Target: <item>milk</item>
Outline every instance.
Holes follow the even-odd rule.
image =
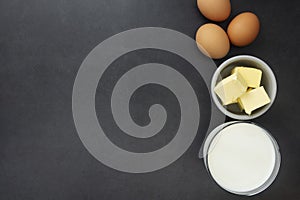
[[[266,131],[260,127],[249,123],[237,123],[228,126],[220,131],[214,138],[211,143],[208,150],[207,160],[208,168],[213,178],[220,186],[229,191],[240,193],[254,190],[263,185],[269,178],[274,170],[276,153],[275,155],[275,147]]]

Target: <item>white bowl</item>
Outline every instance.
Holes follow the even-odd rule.
[[[269,177],[263,184],[256,188],[249,191],[234,191],[223,187],[217,183],[220,187],[234,194],[249,196],[251,196],[259,193],[263,191],[271,185],[277,176],[280,168],[281,162],[281,157],[278,144],[275,139],[271,134],[271,133],[261,126],[257,124],[250,122],[235,121],[231,121],[220,125],[210,132],[207,136],[204,141],[204,146],[202,154],[204,158],[204,162],[206,169],[212,178],[215,180],[209,168],[208,160],[209,150],[212,143],[215,137],[224,129],[232,125],[242,123],[246,123],[254,125],[259,127],[264,130],[266,134],[272,143],[274,148],[275,154],[275,161],[274,166],[272,172]]]
[[[229,59],[222,63],[217,69],[214,74],[212,78],[211,85],[211,92],[212,98],[214,102],[220,111],[231,118],[239,120],[250,120],[258,117],[262,115],[270,108],[274,101],[276,97],[277,89],[277,84],[275,76],[273,72],[269,66],[265,62],[258,58],[253,56],[245,55],[239,55],[241,56],[236,56]],[[252,67],[262,70],[262,79],[261,84],[265,89],[271,100],[270,103],[254,111],[253,111],[251,115],[248,115],[239,109],[237,104],[233,104],[226,106],[222,105],[221,100],[217,96],[214,91],[214,89],[217,83],[224,78],[230,75],[231,71],[235,66],[239,66]]]

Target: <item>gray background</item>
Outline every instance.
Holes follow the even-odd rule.
[[[24,200],[31,199],[126,199],[246,199],[228,193],[218,187],[207,173],[201,160],[196,157],[203,138],[201,129],[190,149],[178,160],[162,170],[146,174],[129,174],[116,171],[105,166],[93,158],[83,146],[76,132],[72,117],[71,100],[73,83],[80,64],[93,47],[110,36],[125,30],[138,27],[151,26],[164,27],[177,30],[193,37],[197,28],[207,21],[196,9],[196,0],[35,0],[0,0],[0,123],[0,200],[20,199]],[[252,11],[258,15],[262,25],[260,34],[253,44],[244,48],[232,48],[227,58],[239,54],[250,54],[260,57],[272,66],[278,81],[278,95],[275,103],[269,112],[255,121],[261,124],[270,131],[277,140],[281,148],[282,164],[279,175],[269,189],[251,199],[300,199],[300,171],[299,149],[300,136],[298,132],[299,118],[299,54],[299,4],[297,0],[267,0],[263,1],[243,0],[232,0],[232,12],[230,19],[241,11]],[[156,102],[166,104],[170,119],[165,130],[152,143],[138,146],[135,140],[117,135],[122,135],[107,118],[106,128],[111,131],[110,139],[123,148],[142,152],[163,146],[173,137],[172,133],[177,129],[178,115],[178,103],[167,89],[152,85],[147,90],[141,87],[140,95],[136,94],[131,103],[133,116],[137,123],[147,124],[147,118],[142,108]],[[104,84],[114,80],[124,68],[151,61],[157,61],[174,66],[185,63],[172,55],[150,50],[145,52],[137,52],[123,56],[113,64]],[[187,64],[184,72],[197,90],[202,107],[207,107],[207,94],[202,79],[194,75],[192,67]],[[100,102],[100,98],[107,98],[109,91],[103,91],[100,86],[96,98],[96,112],[107,112],[107,106]],[[201,110],[201,117],[209,115],[209,108]],[[200,127],[204,130],[206,126],[205,119]],[[215,61],[218,66],[225,59]],[[226,28],[228,21],[221,24]],[[158,95],[159,90],[163,96]]]

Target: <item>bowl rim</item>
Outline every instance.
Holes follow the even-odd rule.
[[[268,111],[274,102],[276,98],[277,90],[277,83],[276,78],[272,70],[268,64],[259,58],[254,56],[248,55],[239,55],[230,58],[224,61],[217,69],[214,73],[211,82],[211,92],[212,98],[215,104],[222,113],[229,117],[233,119],[240,120],[250,120],[259,117]],[[273,88],[272,93],[268,93],[269,97],[270,97],[271,101],[269,104],[264,106],[260,111],[250,115],[244,114],[236,114],[231,112],[224,107],[220,102],[220,101],[214,91],[214,87],[216,86],[217,82],[219,76],[221,71],[232,63],[237,61],[241,61],[242,60],[248,60],[257,63],[267,72],[271,80],[272,85]]]

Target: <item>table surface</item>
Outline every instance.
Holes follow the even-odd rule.
[[[0,61],[1,65],[0,82],[0,116],[1,120],[0,147],[0,199],[10,200],[15,199],[57,199],[127,199],[173,199],[232,199],[247,199],[223,191],[209,176],[202,162],[197,156],[204,135],[198,134],[188,151],[179,159],[167,167],[151,173],[141,174],[123,173],[107,167],[92,157],[81,143],[76,131],[72,115],[72,88],[78,70],[83,60],[95,46],[110,36],[129,29],[140,27],[163,27],[179,31],[193,38],[198,27],[208,21],[197,11],[196,0],[154,0],[150,1],[132,0],[25,0],[3,0],[0,4]],[[256,41],[249,46],[242,48],[232,47],[226,58],[215,61],[217,65],[231,56],[242,54],[250,54],[261,58],[271,66],[277,78],[278,84],[278,94],[275,103],[267,113],[254,121],[262,125],[269,130],[279,143],[282,159],[282,163],[278,177],[269,189],[251,199],[300,199],[300,162],[299,158],[300,146],[300,136],[297,126],[299,122],[299,107],[300,95],[297,90],[300,84],[299,49],[299,21],[300,5],[298,0],[266,0],[262,1],[240,0],[232,0],[232,12],[230,18],[243,11],[252,11],[259,16],[261,23],[261,31]],[[131,54],[121,58],[114,68],[151,61],[163,62],[174,66],[182,61],[178,61],[171,55],[164,56],[165,52],[154,51],[150,50]],[[120,145],[143,150],[129,138],[117,137],[112,132],[110,138]],[[172,131],[168,131],[159,141],[152,141],[152,145],[157,147],[172,136],[168,135]],[[152,95],[145,95],[143,100],[157,98],[156,88],[152,87]],[[170,113],[176,116],[175,101],[170,101],[167,105],[171,109]],[[96,102],[96,112],[104,112],[107,106]],[[96,99],[107,97],[108,93],[97,91]],[[191,79],[197,82],[201,85],[202,80],[195,77]],[[228,20],[220,25],[226,28]],[[137,104],[143,102],[142,98],[136,100]],[[161,93],[171,96],[166,90]],[[176,128],[176,124],[168,128]],[[152,148],[150,144],[144,148]],[[161,99],[163,105],[167,102]],[[141,118],[141,123],[147,119]]]

